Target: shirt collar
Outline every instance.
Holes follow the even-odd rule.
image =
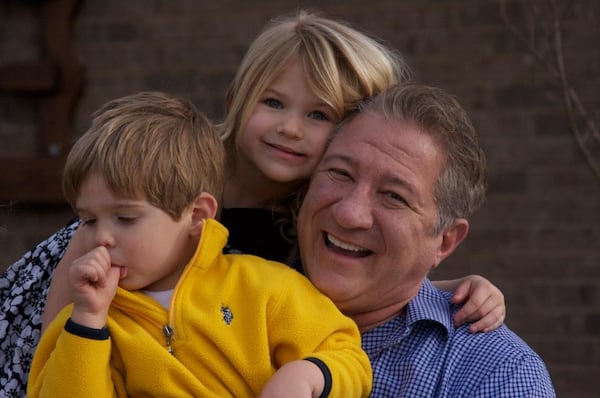
[[[451,307],[455,307],[451,302],[451,293],[438,290],[432,285],[430,280],[426,278],[416,296],[408,303],[406,313],[407,325],[410,329],[415,323],[423,321],[431,321],[439,324],[445,328],[447,334],[454,330],[452,315],[456,309]]]
[[[391,346],[398,344],[416,330],[423,330],[437,328],[441,330],[445,338],[450,337],[454,330],[452,314],[457,308],[451,308],[451,294],[437,289],[431,283],[426,277],[416,296],[407,304],[405,313],[399,315],[385,323],[374,328],[362,334],[362,347],[372,359]]]

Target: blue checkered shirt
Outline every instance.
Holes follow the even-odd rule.
[[[470,334],[466,325],[457,328],[453,327],[452,316],[460,308],[450,302],[451,294],[435,289],[427,279],[417,295],[408,305],[406,313],[363,334],[363,347],[370,359],[374,374],[372,397],[495,397],[556,397],[549,374],[542,359],[522,340],[504,325],[493,332]]]

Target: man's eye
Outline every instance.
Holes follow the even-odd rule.
[[[313,111],[308,114],[309,117],[316,120],[323,121],[328,121],[329,119],[329,117],[324,113],[320,111]]]
[[[402,204],[407,205],[408,203],[402,196],[394,192],[389,191],[384,193],[391,199]]]
[[[346,170],[337,168],[331,168],[327,170],[328,174],[337,179],[346,178],[350,180],[351,176]]]
[[[122,223],[126,224],[130,224],[135,222],[137,218],[135,217],[128,217],[122,216],[117,219]]]
[[[268,98],[263,101],[268,107],[275,109],[281,109],[283,108],[283,104],[278,100],[270,98]]]

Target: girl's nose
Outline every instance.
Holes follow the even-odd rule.
[[[303,128],[301,118],[300,116],[294,115],[288,113],[284,115],[277,129],[278,133],[290,139],[299,140],[303,139]]]

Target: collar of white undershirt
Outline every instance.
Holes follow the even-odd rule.
[[[159,291],[153,291],[143,290],[143,293],[153,298],[157,301],[167,309],[171,308],[170,307],[171,298],[174,290],[170,289],[171,290]]]

